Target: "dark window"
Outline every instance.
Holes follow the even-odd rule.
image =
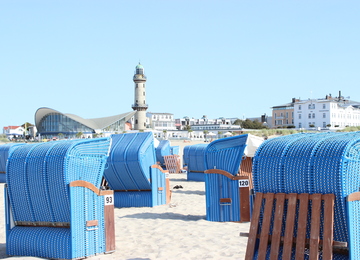
[[[138,84],[136,84],[136,88],[138,88]]]
[[[136,124],[138,124],[138,120],[136,118],[135,123]]]

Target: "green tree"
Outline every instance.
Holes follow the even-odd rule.
[[[331,127],[331,124],[327,124],[326,127]]]
[[[253,121],[249,120],[251,119],[246,119],[245,121],[241,121],[241,127],[247,129],[259,129],[268,128],[262,124],[258,119],[256,119]]]
[[[58,134],[60,140],[61,139],[62,139],[64,135],[61,133]]]
[[[236,125],[241,125],[242,121],[241,119],[236,119],[233,124]]]
[[[190,130],[191,129],[191,125],[186,125],[184,128],[184,130]]]
[[[94,133],[93,136],[93,138],[97,138],[98,134],[96,133]]]
[[[77,138],[81,138],[81,137],[83,134],[83,132],[78,132],[76,135]]]
[[[222,132],[220,131],[218,131],[219,140],[221,138]]]
[[[205,136],[205,141],[207,138],[207,134],[210,132],[208,130],[204,130],[203,132]]]
[[[235,136],[236,134],[236,132],[232,132],[232,135]]]
[[[191,139],[192,135],[191,133],[194,131],[191,129],[187,129],[188,133],[188,136],[189,134]]]
[[[123,131],[123,133],[127,133],[127,131]]]

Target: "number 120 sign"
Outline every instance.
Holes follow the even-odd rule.
[[[239,180],[239,188],[248,187],[249,187],[249,180]]]

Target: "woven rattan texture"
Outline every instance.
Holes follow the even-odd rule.
[[[7,254],[12,255],[33,256],[64,259],[85,257],[105,252],[104,215],[104,198],[98,195],[89,189],[82,187],[69,187],[70,182],[77,180],[82,180],[90,183],[99,188],[106,162],[110,143],[110,138],[74,140],[23,145],[17,148],[10,154],[7,165],[7,175],[8,193],[14,220],[17,225],[8,232],[7,243]],[[99,227],[86,227],[86,221],[98,219]],[[49,227],[62,225],[66,227]],[[17,226],[26,224],[30,226]]]
[[[328,193],[334,193],[336,197],[335,199],[334,218],[334,240],[349,242],[346,208],[345,207],[345,200],[347,195],[358,190],[360,186],[360,155],[359,151],[360,135],[359,131],[350,133],[334,133],[298,134],[282,137],[270,139],[264,142],[257,151],[253,161],[253,183],[255,192],[292,193],[319,193],[323,194]]]

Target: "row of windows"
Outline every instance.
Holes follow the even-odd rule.
[[[136,118],[135,122],[136,126],[138,124],[138,120]],[[144,121],[144,127],[146,127],[146,123]]]
[[[141,87],[142,84],[144,89],[145,87],[145,83],[136,83],[136,88]]]
[[[289,118],[289,112],[286,112],[286,118]],[[291,116],[293,119],[294,115],[294,112],[291,112]],[[282,111],[280,114],[280,117],[283,117],[284,116]],[[274,113],[275,120],[277,117],[277,113]]]
[[[175,124],[172,122],[156,122],[158,121],[154,122],[154,126],[157,127],[175,127]]]
[[[283,120],[275,120],[275,125],[283,125]],[[289,120],[288,119],[285,121],[288,126],[289,124]],[[291,122],[292,125],[294,125],[294,119],[292,119]]]
[[[308,109],[315,109],[315,104],[308,104]],[[322,104],[322,109],[326,109],[326,104]],[[301,104],[300,106],[299,104],[298,109],[301,110],[302,108]]]
[[[40,120],[39,127],[39,132],[77,132],[93,132],[93,129],[90,128],[64,115],[56,113],[50,113],[45,116]]]
[[[360,115],[343,114],[339,113],[340,114],[332,113],[331,116],[333,118],[342,118],[353,119],[358,120],[360,119]]]
[[[121,132],[125,130],[125,119],[122,119],[118,121],[103,129],[101,130],[104,132]]]
[[[156,116],[158,115],[153,115],[153,119],[172,119],[173,117],[169,115],[160,115]]]

